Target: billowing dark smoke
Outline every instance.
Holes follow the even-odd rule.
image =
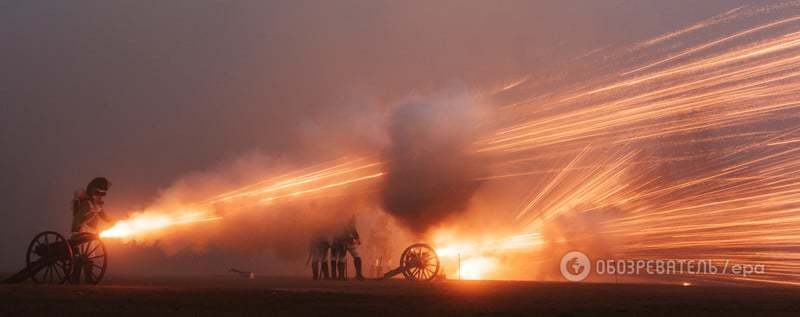
[[[487,163],[471,148],[481,129],[481,120],[485,118],[479,107],[479,102],[469,97],[451,95],[412,100],[401,104],[395,108],[390,120],[389,129],[390,143],[386,152],[388,167],[383,196],[384,208],[412,231],[421,233],[449,217],[466,209],[471,197],[480,186],[482,182],[478,179],[487,174]]]

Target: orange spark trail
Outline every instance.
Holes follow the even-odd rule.
[[[715,281],[755,282],[800,285],[800,252],[795,245],[800,237],[800,159],[796,146],[800,141],[800,31],[800,17],[792,15],[749,27],[666,55],[584,85],[580,89],[549,92],[546,96],[527,96],[499,108],[503,126],[475,143],[475,152],[495,158],[495,172],[481,180],[499,182],[515,178],[535,177],[538,185],[532,186],[515,219],[521,233],[539,233],[564,215],[578,216],[604,210],[616,210],[614,217],[595,225],[593,235],[616,243],[604,250],[621,259],[649,259],[682,258],[711,259],[737,265],[762,264],[768,267],[766,274],[743,276],[731,273],[693,278]],[[636,49],[640,55],[646,47],[698,34],[711,25],[768,10],[747,7],[747,14],[739,9],[645,43]],[[566,237],[543,241],[543,245],[558,244],[579,245],[584,237]],[[471,256],[485,256],[488,252],[480,249]],[[778,7],[793,8],[800,4],[796,2]],[[524,84],[510,89],[526,89]]]
[[[147,210],[143,212],[135,213],[127,219],[120,221],[101,233],[101,237],[108,238],[123,238],[140,237],[165,230],[177,225],[221,220],[224,218],[217,214],[214,207],[221,204],[237,209],[241,209],[266,203],[276,203],[282,200],[298,198],[374,179],[384,175],[382,163],[366,158],[356,158],[339,160],[331,163],[323,164],[268,179],[214,196],[208,199],[195,203],[186,204],[186,208],[193,211],[189,212],[177,210],[171,211]]]

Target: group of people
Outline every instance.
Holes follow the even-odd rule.
[[[346,256],[348,252],[353,259],[355,270],[357,280],[364,280],[362,272],[362,260],[358,251],[361,241],[355,225],[355,219],[353,216],[350,221],[337,232],[333,237],[329,237],[323,234],[319,234],[312,238],[309,247],[309,257],[311,264],[313,280],[325,279],[338,280],[346,280]]]

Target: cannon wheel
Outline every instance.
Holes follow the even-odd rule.
[[[60,284],[66,282],[72,270],[72,250],[64,237],[57,232],[49,231],[43,231],[34,238],[29,245],[26,256],[26,264],[28,268],[36,267],[30,276],[33,281],[37,283]]]
[[[418,243],[410,246],[401,254],[400,264],[403,269],[402,272],[406,279],[414,281],[429,281],[436,277],[440,268],[440,262],[438,256],[433,248],[426,244]]]
[[[107,265],[107,254],[105,244],[95,235],[85,235],[77,238],[73,238],[72,247],[75,253],[74,260],[74,264],[75,270],[72,282],[76,284],[80,283],[95,284],[99,283],[102,279],[106,271]]]

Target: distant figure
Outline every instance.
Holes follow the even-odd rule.
[[[337,276],[339,280],[345,280],[346,260],[346,254],[348,251],[353,258],[353,260],[356,272],[356,279],[360,280],[364,280],[362,272],[362,260],[358,252],[358,248],[361,244],[359,235],[355,225],[355,215],[351,219],[334,238],[332,249],[334,254],[334,259],[337,263]]]
[[[328,252],[331,246],[329,239],[326,236],[317,234],[311,241],[309,247],[309,255],[311,262],[313,280],[318,280],[321,278],[326,280],[330,279],[328,264]]]

